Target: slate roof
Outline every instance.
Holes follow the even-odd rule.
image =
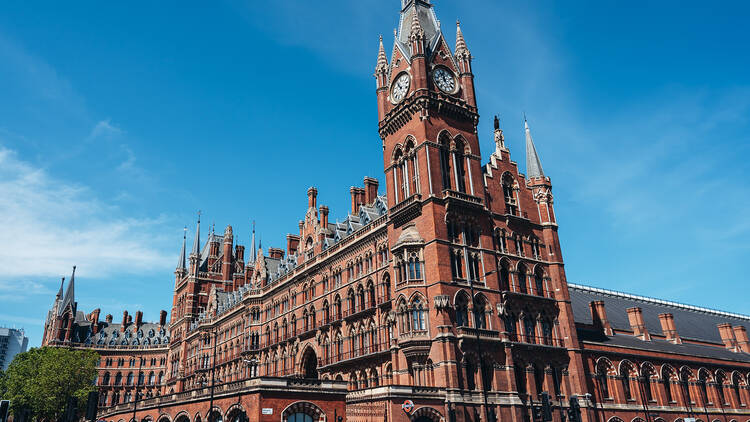
[[[743,325],[750,331],[750,317],[742,315],[703,308],[650,298],[632,295],[606,290],[571,284],[569,288],[575,322],[589,325],[593,323],[589,302],[600,300],[604,301],[608,319],[613,329],[632,331],[627,315],[627,308],[640,307],[643,312],[643,316],[646,327],[651,334],[663,335],[658,315],[662,313],[673,313],[676,328],[679,335],[682,339],[698,341],[723,345],[717,326],[719,324],[728,323],[734,326]],[[632,336],[621,336],[617,335],[607,341],[612,342],[631,341],[619,339],[620,337],[633,339],[644,347],[654,347],[661,342],[669,344],[660,347],[673,347],[677,350],[681,350],[698,345],[674,345],[668,342],[657,340],[650,342],[644,342]],[[722,350],[724,349],[708,346],[700,346],[712,349]],[[741,354],[726,351],[733,357]]]
[[[659,352],[695,356],[741,362],[750,362],[750,354],[734,352],[721,347],[707,345],[687,343],[677,344],[661,339],[653,339],[650,341],[644,341],[632,335],[616,334],[613,336],[607,336],[600,332],[578,329],[579,341],[595,342],[599,344]]]
[[[410,1],[405,4],[400,16],[399,28],[398,35],[395,41],[398,48],[407,59],[411,57],[409,45],[409,37],[411,33],[411,25],[415,11],[417,10],[420,25],[424,31],[428,55],[434,50],[441,36],[440,25],[432,5],[427,2],[420,0],[415,1]]]
[[[92,323],[87,321],[83,312],[77,312],[72,340],[72,342],[93,345],[100,347],[129,345],[127,346],[155,346],[168,344],[170,339],[168,326],[163,327],[156,323],[144,323],[140,326],[138,331],[135,331],[135,324],[130,323],[124,332],[121,332],[121,323],[115,323],[99,322],[99,330],[96,335],[92,335]]]

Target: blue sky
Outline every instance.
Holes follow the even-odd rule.
[[[295,232],[306,207],[306,188],[318,186],[320,203],[331,206],[332,218],[343,218],[348,208],[350,187],[367,175],[383,178],[373,73],[379,33],[390,47],[399,9],[398,0],[318,1],[287,0],[283,2],[226,0],[206,2],[3,2],[0,6],[0,212],[2,216],[0,266],[0,325],[26,327],[32,345],[39,345],[44,317],[62,278],[77,264],[77,301],[85,312],[101,306],[103,315],[143,309],[146,319],[157,320],[159,309],[169,308],[183,225],[188,225],[191,239],[197,209],[221,231],[229,223],[245,245],[254,219],[265,246],[284,246],[286,233]],[[524,164],[522,112],[526,111],[546,173],[552,177],[568,281],[749,314],[745,265],[750,255],[750,188],[746,179],[750,149],[750,37],[746,21],[750,8],[746,2],[677,2],[435,0],[447,39],[453,45],[458,18],[473,55],[481,122],[479,130],[484,159],[492,150],[491,117],[499,113],[514,160]]]

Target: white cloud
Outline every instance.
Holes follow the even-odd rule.
[[[5,223],[0,230],[4,250],[0,255],[0,265],[4,270],[0,276],[0,280],[67,275],[73,265],[77,265],[81,274],[90,277],[105,277],[120,273],[135,273],[169,268],[167,255],[161,247],[165,240],[160,234],[159,225],[163,223],[163,218],[143,219],[122,216],[122,211],[97,199],[87,187],[56,180],[42,169],[36,168],[18,158],[14,151],[0,147],[0,211]],[[0,288],[6,291],[7,283]]]
[[[117,135],[122,134],[123,130],[116,126],[111,123],[111,119],[106,119],[98,122],[97,123],[92,130],[89,136],[89,139],[106,138],[110,138]]]

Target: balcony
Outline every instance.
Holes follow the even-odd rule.
[[[459,326],[456,330],[459,337],[464,336],[475,338],[478,336],[480,339],[487,340],[500,340],[500,333],[496,330],[481,329],[471,327],[463,326]]]
[[[376,354],[381,353],[390,352],[389,343],[385,342],[337,354],[327,357],[319,358],[318,363],[319,367],[324,367],[336,364],[342,364],[360,358],[370,357]]]
[[[452,190],[443,190],[444,197],[448,203],[454,203],[476,209],[483,209],[482,199],[478,197],[468,194]]]
[[[395,227],[398,227],[413,219],[421,214],[421,194],[417,193],[410,196],[390,209],[389,212],[390,217],[393,222]]]
[[[527,335],[515,333],[508,333],[508,337],[509,341],[516,343],[522,343],[526,345],[532,345],[552,347],[559,348],[565,348],[564,341],[561,339],[557,339],[550,336],[537,336]]]

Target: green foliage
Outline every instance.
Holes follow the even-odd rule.
[[[64,411],[68,398],[72,396],[78,399],[79,409],[85,407],[88,392],[96,390],[94,381],[97,374],[96,367],[100,355],[90,350],[76,350],[60,348],[46,347],[42,348],[33,348],[27,352],[16,355],[4,376],[0,380],[0,392],[3,398],[11,401],[11,410],[15,412],[25,407],[30,409],[32,415],[38,419],[57,420]]]

